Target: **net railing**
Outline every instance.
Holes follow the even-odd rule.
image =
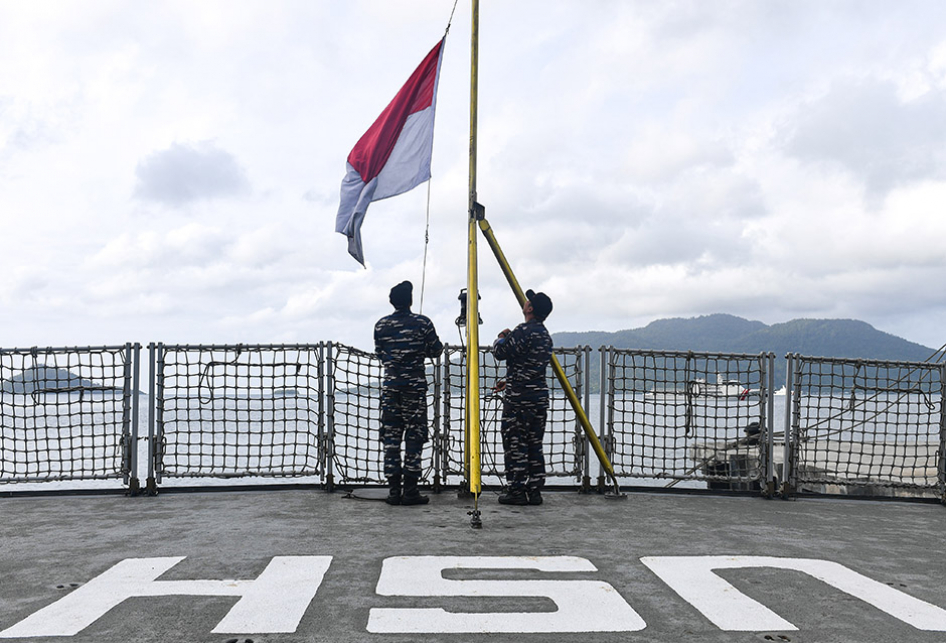
[[[791,486],[800,491],[865,495],[943,496],[944,424],[943,393],[945,386],[943,364],[855,360],[805,357],[789,354],[792,397],[790,439]]]
[[[606,428],[605,444],[617,477],[634,478],[636,484],[652,486],[701,486],[705,483],[716,489],[759,489],[765,479],[770,426],[768,404],[772,358],[770,354],[757,355],[631,350],[603,348],[602,413]]]
[[[148,397],[141,395],[139,345],[78,348],[0,349],[0,484],[120,479],[134,491],[138,486],[138,409],[148,413],[149,432],[140,457],[149,463],[149,489],[164,479],[294,478],[326,484],[383,484],[383,451],[379,436],[382,367],[375,354],[339,344],[150,346]],[[589,348],[555,349],[555,354],[601,440],[616,475],[627,484],[755,491],[782,483],[782,492],[946,498],[946,410],[943,406],[946,364],[937,364],[787,356],[787,395],[774,389],[774,356],[601,348],[600,393],[590,397]],[[429,438],[423,453],[423,483],[436,487],[467,481],[465,421],[466,349],[448,344],[439,358],[427,361]],[[589,458],[588,442],[562,387],[548,368],[551,402],[544,445],[549,479],[588,479],[603,469]],[[484,484],[502,483],[504,475],[501,423],[505,369],[484,346],[479,349],[481,465]]]
[[[444,351],[443,370],[443,426],[441,447],[443,472],[446,480],[451,482],[464,480],[467,474],[465,446],[466,378],[466,348],[461,346],[447,346]],[[581,477],[583,470],[584,440],[574,412],[558,380],[549,366],[547,377],[550,395],[550,403],[543,445],[548,478]],[[481,476],[502,480],[504,476],[503,449],[500,429],[504,395],[496,386],[505,376],[505,366],[494,359],[488,347],[480,346],[479,351],[480,395],[480,442]],[[586,386],[585,348],[556,349],[555,354],[573,389],[580,398]]]
[[[155,431],[152,452],[156,483],[163,478],[209,478],[318,476],[323,468],[323,444],[322,345],[190,345],[168,346],[157,344],[156,349]]]
[[[0,349],[0,483],[109,479],[122,478],[126,484],[137,485],[135,451],[138,401],[136,388],[138,345],[128,344],[121,346],[58,348]]]
[[[385,479],[383,472],[383,449],[380,438],[380,402],[383,377],[383,366],[375,354],[339,344],[329,344],[329,394],[332,476],[332,483],[383,483]],[[436,402],[440,376],[439,360],[427,360],[428,394],[427,398],[429,438],[422,453],[422,482],[433,482],[435,464],[434,447],[439,441],[439,411]]]

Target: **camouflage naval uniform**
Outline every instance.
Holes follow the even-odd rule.
[[[505,396],[501,425],[506,476],[511,493],[534,492],[544,487],[545,461],[543,451],[543,440],[549,402],[549,395],[546,377],[546,370],[552,356],[552,340],[543,323],[534,319],[519,325],[505,337],[494,342],[492,351],[497,360],[505,360],[507,365]]]
[[[377,321],[374,332],[376,354],[384,366],[384,380],[381,398],[381,437],[384,450],[384,474],[389,479],[400,479],[402,472],[406,478],[413,478],[415,482],[421,476],[421,453],[428,436],[427,407],[426,401],[427,383],[424,359],[439,356],[443,346],[430,319],[425,316],[412,313],[407,306]],[[401,441],[405,444],[403,468],[401,458]]]

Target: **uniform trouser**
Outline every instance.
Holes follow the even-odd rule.
[[[381,439],[384,452],[384,473],[387,478],[395,476],[413,476],[419,478],[421,474],[421,453],[428,438],[426,389],[419,390],[393,387],[383,387],[381,398]],[[404,457],[402,466],[401,447],[402,440],[404,444]]]
[[[548,400],[516,400],[507,398],[504,403],[501,430],[504,452],[504,462],[507,482],[511,492],[540,490],[544,486],[545,474],[545,464],[543,445],[548,406]]]

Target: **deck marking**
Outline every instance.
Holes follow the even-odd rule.
[[[640,558],[642,562],[677,593],[722,630],[733,631],[798,630],[795,626],[761,604],[742,593],[712,571],[716,569],[754,568],[764,567],[792,570],[805,573],[839,590],[857,598],[918,629],[929,631],[946,631],[946,610],[916,598],[856,572],[838,563],[827,560],[757,556],[661,556]]]
[[[451,613],[441,608],[374,608],[370,610],[367,630],[373,633],[541,633],[640,631],[646,627],[646,623],[611,585],[602,581],[584,580],[451,580],[443,578],[442,572],[447,569],[519,569],[546,572],[594,572],[598,569],[587,559],[568,556],[523,557],[519,556],[410,556],[384,559],[376,593],[385,596],[463,597],[543,597],[551,599],[559,609],[554,612]]]
[[[110,610],[130,597],[185,595],[241,597],[212,632],[250,634],[294,632],[319,587],[332,560],[332,556],[280,556],[274,558],[256,580],[192,580],[160,581],[154,580],[185,558],[183,557],[135,558],[125,559],[56,602],[38,611],[0,633],[0,638],[55,636],[73,636],[103,616]]]

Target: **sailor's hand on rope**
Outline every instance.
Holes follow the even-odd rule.
[[[492,393],[498,393],[505,390],[506,386],[506,381],[503,379],[495,381],[497,382],[492,388]]]

